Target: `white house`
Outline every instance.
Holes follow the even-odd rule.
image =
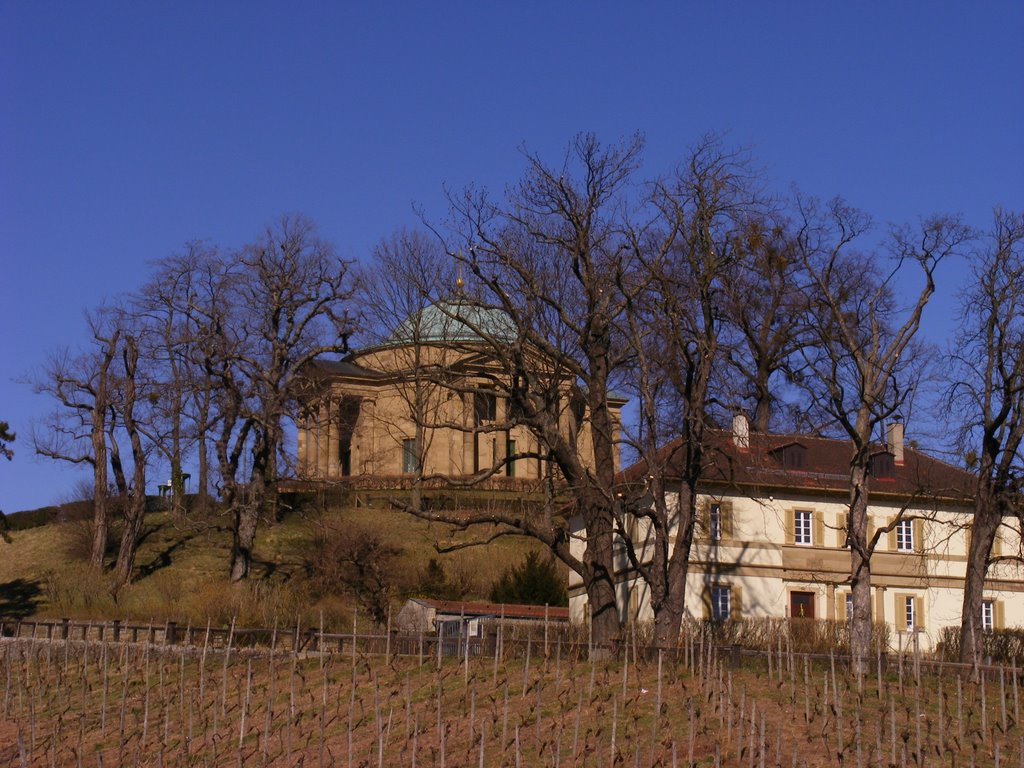
[[[798,617],[844,620],[850,610],[850,556],[846,541],[851,445],[845,441],[810,436],[749,433],[744,417],[737,417],[733,432],[713,432],[708,453],[709,470],[698,499],[699,518],[686,590],[686,613],[693,618]],[[887,441],[872,458],[869,517],[870,534],[895,522],[893,529],[881,535],[871,561],[874,619],[891,624],[893,644],[909,642],[915,633],[922,649],[934,646],[943,627],[960,624],[973,480],[969,473],[903,445],[902,424],[893,424]],[[982,619],[986,628],[1024,624],[1024,569],[1018,563],[1000,562],[991,567]],[[620,551],[617,567],[620,612],[625,619],[652,620],[647,587]],[[1019,528],[1007,521],[998,535],[996,555],[1020,550]],[[586,621],[586,595],[578,578],[570,581],[570,609],[574,621]],[[624,484],[642,484],[648,470],[641,463],[621,473]],[[642,550],[645,528],[634,518],[634,540]],[[675,444],[663,448],[670,478]],[[575,544],[582,551],[585,532],[577,525]]]

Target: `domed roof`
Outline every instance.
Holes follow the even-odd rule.
[[[515,325],[511,317],[501,309],[476,306],[462,301],[439,301],[424,308],[402,322],[388,340],[388,344],[417,343],[443,343],[474,342],[495,340],[507,343],[513,342],[517,336]]]

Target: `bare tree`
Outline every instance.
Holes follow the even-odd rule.
[[[230,315],[221,319],[217,312],[208,312],[207,331],[221,339],[206,368],[224,390],[220,397],[222,423],[217,447],[222,481],[228,491],[233,519],[232,580],[239,581],[248,574],[258,521],[263,513],[272,520],[277,516],[277,491],[284,431],[283,422],[292,413],[310,363],[319,356],[346,351],[354,323],[345,309],[353,288],[348,263],[337,256],[332,246],[317,236],[312,222],[302,217],[283,217],[258,239],[235,254],[223,271],[234,275],[224,283]],[[251,437],[249,452],[251,463],[244,500],[238,494],[237,470],[241,449],[237,438]],[[234,447],[228,448],[233,435]]]
[[[797,253],[809,276],[808,308],[817,343],[805,349],[807,391],[811,398],[811,407],[851,441],[849,510],[847,538],[851,551],[850,583],[853,600],[851,653],[855,666],[861,669],[871,650],[871,558],[879,538],[892,527],[880,527],[869,537],[868,526],[872,455],[879,450],[874,442],[885,422],[898,417],[909,402],[925,361],[914,343],[924,309],[935,289],[934,274],[938,265],[961,245],[970,233],[958,220],[941,216],[922,221],[920,229],[893,228],[887,241],[888,263],[872,255],[853,253],[853,242],[870,228],[869,217],[835,199],[823,211],[815,203],[801,200],[799,206],[801,225],[796,239]],[[906,264],[918,268],[924,283],[906,311],[901,308],[894,291],[895,280],[903,275]]]
[[[151,371],[152,424],[147,425],[153,444],[169,465],[172,508],[179,517],[185,510],[185,480],[184,463],[194,447],[198,466],[197,490],[199,507],[206,508],[209,483],[207,435],[214,426],[211,400],[212,388],[199,359],[195,321],[199,289],[197,284],[204,272],[205,265],[216,259],[216,250],[204,242],[194,241],[186,244],[183,252],[156,262],[153,277],[132,298],[133,309],[139,320],[141,353]]]
[[[452,197],[447,249],[466,282],[457,300],[435,306],[473,340],[464,349],[487,358],[476,378],[456,380],[433,375],[471,403],[498,403],[466,424],[451,424],[476,436],[491,433],[500,444],[516,426],[530,430],[532,447],[509,454],[502,450],[496,461],[469,477],[449,481],[463,485],[483,482],[502,472],[508,463],[531,458],[543,463],[551,492],[546,502],[530,506],[494,506],[466,514],[436,509],[409,510],[426,517],[461,525],[487,523],[498,526],[500,533],[524,534],[536,538],[580,576],[588,597],[593,640],[600,654],[617,638],[620,626],[614,590],[613,519],[619,426],[614,415],[612,386],[625,359],[622,345],[616,343],[616,326],[626,305],[621,288],[632,261],[624,226],[628,216],[627,194],[639,161],[640,139],[605,148],[593,135],[580,135],[572,141],[561,165],[551,166],[527,153],[527,173],[501,202],[474,188]],[[572,544],[576,536],[581,544],[581,556]],[[570,520],[582,520],[582,528],[576,530]]]
[[[131,581],[136,553],[142,536],[146,506],[146,486],[148,451],[143,439],[140,411],[146,400],[147,387],[140,367],[139,344],[131,328],[122,325],[119,366],[115,374],[117,386],[112,400],[107,427],[111,464],[115,482],[121,501],[121,510],[123,521],[121,539],[111,589],[114,594]],[[119,442],[122,431],[129,441],[131,464],[131,479],[127,479]],[[131,322],[123,317],[121,322]]]
[[[724,282],[725,304],[724,317],[727,370],[724,385],[731,381],[740,382],[736,395],[741,402],[749,404],[750,426],[754,431],[767,433],[778,419],[787,389],[794,389],[790,383],[799,376],[799,350],[809,342],[809,330],[806,325],[804,278],[788,223],[777,216],[751,215],[736,234],[733,245],[737,253],[734,265]],[[788,413],[786,424],[793,425],[793,420]]]
[[[60,460],[90,464],[93,468],[93,544],[89,562],[98,569],[103,567],[109,528],[109,470],[119,498],[119,508],[122,518],[121,540],[111,585],[114,594],[131,579],[135,556],[144,523],[148,442],[143,435],[148,388],[144,380],[145,362],[140,359],[134,316],[122,307],[103,308],[89,317],[94,349],[73,359],[66,355],[53,357],[37,385],[37,391],[48,393],[57,400],[58,407],[44,426],[36,430],[34,440],[37,453]],[[129,454],[123,454],[121,441],[128,440]]]
[[[996,209],[986,248],[972,259],[974,281],[964,293],[964,308],[961,328],[951,353],[956,381],[951,387],[951,404],[969,418],[960,436],[961,444],[971,457],[977,480],[970,533],[960,636],[960,662],[978,665],[983,651],[982,603],[989,567],[994,560],[993,543],[1004,520],[1013,515],[1024,517],[1024,355],[1024,215]]]
[[[93,543],[89,561],[96,569],[102,569],[109,529],[108,497],[109,493],[107,435],[112,399],[112,367],[119,347],[121,328],[110,320],[110,314],[101,311],[87,317],[91,335],[91,350],[78,356],[65,352],[51,356],[35,384],[35,392],[48,395],[56,401],[56,407],[44,423],[33,430],[32,439],[36,454],[76,464],[87,464],[93,469]]]
[[[639,428],[631,443],[641,458],[646,478],[640,497],[616,506],[616,528],[631,564],[648,585],[654,619],[657,645],[670,648],[677,642],[685,609],[687,576],[697,517],[698,488],[706,472],[708,444],[705,433],[724,412],[714,383],[723,377],[724,357],[721,346],[725,308],[729,301],[729,281],[749,253],[741,246],[755,219],[765,212],[745,153],[725,151],[716,137],[707,137],[698,144],[674,177],[655,185],[653,196],[660,226],[634,233],[635,260],[643,267],[634,276],[643,289],[629,294],[629,310],[624,315],[633,360],[631,385],[638,402]]]
[[[437,239],[423,231],[400,231],[381,241],[374,250],[372,265],[361,272],[363,333],[374,345],[387,347],[394,356],[393,364],[402,381],[397,391],[406,408],[384,425],[397,444],[412,436],[416,472],[412,503],[416,509],[420,506],[426,461],[436,430],[448,425],[450,415],[445,405],[452,394],[447,368],[453,351],[448,345],[438,343],[454,321],[435,308],[438,301],[459,301],[461,288],[452,263]],[[378,409],[377,417],[386,421],[389,416]]]

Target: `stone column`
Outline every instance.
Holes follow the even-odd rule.
[[[492,466],[496,466],[506,458],[508,454],[508,441],[511,435],[507,429],[497,433],[491,433],[496,435],[495,450],[495,454],[492,458]],[[496,396],[495,412],[495,417],[498,422],[506,421],[507,417],[508,403],[507,399]]]
[[[328,401],[328,444],[327,448],[328,458],[328,478],[333,479],[340,475],[340,455],[339,450],[340,430],[338,401],[330,395]]]
[[[322,480],[327,478],[328,474],[328,454],[326,442],[329,438],[329,406],[326,397],[319,403],[317,422],[317,470],[316,474],[317,478]]]
[[[307,477],[308,471],[309,458],[307,453],[308,449],[308,439],[309,415],[307,410],[302,410],[297,432],[296,459],[296,468],[299,478]]]
[[[471,431],[473,424],[473,395],[470,393],[462,393],[463,412],[462,417],[463,425],[465,429],[462,433],[462,460],[461,473],[467,475],[473,473],[473,454],[474,436]]]

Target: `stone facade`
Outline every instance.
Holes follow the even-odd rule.
[[[298,415],[297,479],[324,482],[355,478],[470,477],[494,471],[494,478],[541,479],[549,472],[546,452],[528,428],[518,424],[510,410],[508,394],[511,383],[487,352],[494,340],[475,337],[476,330],[488,333],[482,326],[489,323],[490,332],[508,333],[500,315],[480,318],[450,326],[452,309],[436,310],[420,317],[420,332],[412,334],[408,320],[388,343],[353,354],[341,361],[317,361],[310,372],[310,389]],[[574,435],[584,455],[592,455],[586,444],[591,439],[588,420],[571,409],[568,380],[554,385],[562,392],[560,426],[564,435]],[[616,424],[624,398],[609,403]],[[534,456],[510,460],[509,456],[528,453]],[[538,372],[544,368],[544,361],[538,358]]]
[[[751,617],[803,617],[845,621],[849,594],[850,554],[845,542],[849,492],[845,483],[851,449],[847,442],[813,437],[751,434],[745,449],[724,433],[714,454],[719,457],[698,499],[699,517],[686,589],[687,614],[694,618]],[[916,640],[925,649],[935,646],[942,628],[960,624],[971,507],[969,474],[902,445],[902,435],[887,447],[879,446],[879,465],[871,486],[869,532],[890,526],[902,513],[903,521],[891,531],[882,531],[872,561],[873,618],[890,624],[892,645],[906,647]],[[1024,625],[1024,568],[1007,560],[992,565],[988,581],[984,623],[994,628]],[[653,619],[647,588],[620,551],[618,562],[618,594],[621,617],[643,621]],[[999,534],[996,554],[1020,553],[1021,542],[1018,521],[1006,521]],[[586,620],[586,595],[578,581],[570,585],[570,604],[574,621]],[[643,468],[633,467],[622,474],[627,481],[642,477]],[[644,531],[638,522],[633,537],[643,543]],[[679,496],[673,493],[669,506],[676,504]],[[794,461],[786,451],[801,453]]]

